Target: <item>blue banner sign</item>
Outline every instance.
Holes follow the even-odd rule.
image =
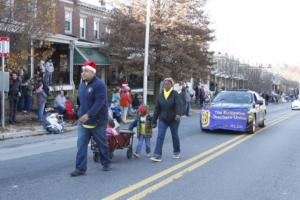
[[[209,130],[217,129],[221,129],[237,131],[246,131],[247,127],[248,117],[248,110],[246,109],[235,109],[215,108],[205,107],[202,109],[201,118],[201,125],[203,129],[211,129]]]

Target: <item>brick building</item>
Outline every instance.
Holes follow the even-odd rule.
[[[41,55],[45,51],[52,49],[51,56],[47,57],[52,59],[55,69],[53,76],[54,82],[52,89],[57,90],[63,89],[67,90],[71,90],[79,84],[80,78],[80,66],[87,60],[94,60],[97,64],[97,72],[99,76],[106,80],[107,72],[107,68],[110,64],[109,59],[102,53],[98,50],[106,45],[103,39],[103,34],[109,31],[107,23],[108,21],[109,13],[104,6],[97,6],[85,3],[78,0],[56,0],[56,22],[55,33],[49,33],[46,38],[41,41],[36,38],[35,43],[32,47],[33,55],[40,51]],[[38,70],[40,61],[39,59],[35,59],[31,66],[32,74]],[[49,43],[46,49],[44,43]]]

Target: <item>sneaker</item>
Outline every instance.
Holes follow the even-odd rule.
[[[146,156],[147,157],[151,158],[149,157],[151,157],[151,153],[147,153]]]
[[[102,171],[111,171],[112,169],[111,165],[110,164],[106,166],[103,166]]]
[[[149,159],[152,160],[154,162],[161,162],[163,160],[159,157],[154,156]]]
[[[76,169],[76,170],[73,171],[70,175],[71,177],[75,177],[83,175],[85,175],[85,172],[80,171]]]
[[[136,153],[133,153],[133,156],[136,158],[140,158],[140,154]]]
[[[180,153],[174,153],[173,156],[174,159],[179,159],[180,157]]]

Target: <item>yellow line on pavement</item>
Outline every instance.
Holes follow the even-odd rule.
[[[226,146],[230,144],[235,142],[240,139],[247,136],[249,134],[244,134],[236,137],[208,150],[189,159],[173,166],[147,178],[141,181],[127,187],[113,194],[103,198],[105,200],[112,200],[117,199],[129,193],[142,187],[163,177],[192,163]],[[272,123],[278,121],[279,120],[275,120],[271,122],[268,123]],[[283,116],[279,119],[284,118]],[[252,136],[255,134],[251,135]]]
[[[249,135],[237,141],[222,149],[199,161],[187,168],[171,176],[156,184],[129,198],[129,200],[136,200],[141,199],[148,195],[165,186],[169,184],[178,179],[187,173],[192,171],[198,168],[212,160],[222,155],[231,149],[232,149],[257,134],[264,130],[273,126],[283,121],[284,121],[293,116],[297,114],[290,114],[287,116],[282,117],[278,120],[274,120],[268,127],[258,130],[255,134]]]
[[[143,180],[137,183],[123,189],[111,195],[104,198],[102,199],[105,200],[112,200],[117,199],[131,192],[148,184],[156,180],[173,172],[191,163],[208,155],[222,148],[227,145],[240,139],[246,136],[246,134],[244,134],[236,137],[230,140],[210,149],[187,160],[175,165],[174,166],[167,169],[154,175]]]

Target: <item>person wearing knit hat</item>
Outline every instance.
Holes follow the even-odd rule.
[[[83,82],[84,81],[88,81],[90,80],[95,76],[96,72],[96,63],[91,61],[87,61],[83,64],[82,69],[82,74],[81,74]]]
[[[138,143],[136,150],[133,155],[134,155],[135,158],[140,158],[142,147],[145,140],[146,150],[146,156],[149,157],[150,157],[151,148],[150,147],[150,140],[152,136],[152,127],[151,123],[152,119],[151,115],[149,115],[146,106],[142,105],[141,105],[138,110],[139,110],[139,114],[135,121],[130,124],[129,126],[129,130],[133,130],[134,127],[137,127]]]
[[[92,136],[97,144],[101,155],[100,160],[103,167],[103,171],[111,171],[111,159],[109,154],[108,144],[106,138],[106,129],[108,121],[107,93],[107,88],[103,80],[102,80],[96,76],[96,62],[88,61],[83,64],[82,68],[82,72],[81,76],[83,81],[80,83],[78,91],[78,104],[79,108],[77,113],[79,118],[78,130],[77,149],[78,149],[76,159],[76,168],[71,174],[72,177],[84,175],[87,169],[87,155],[88,145],[90,140]]]

